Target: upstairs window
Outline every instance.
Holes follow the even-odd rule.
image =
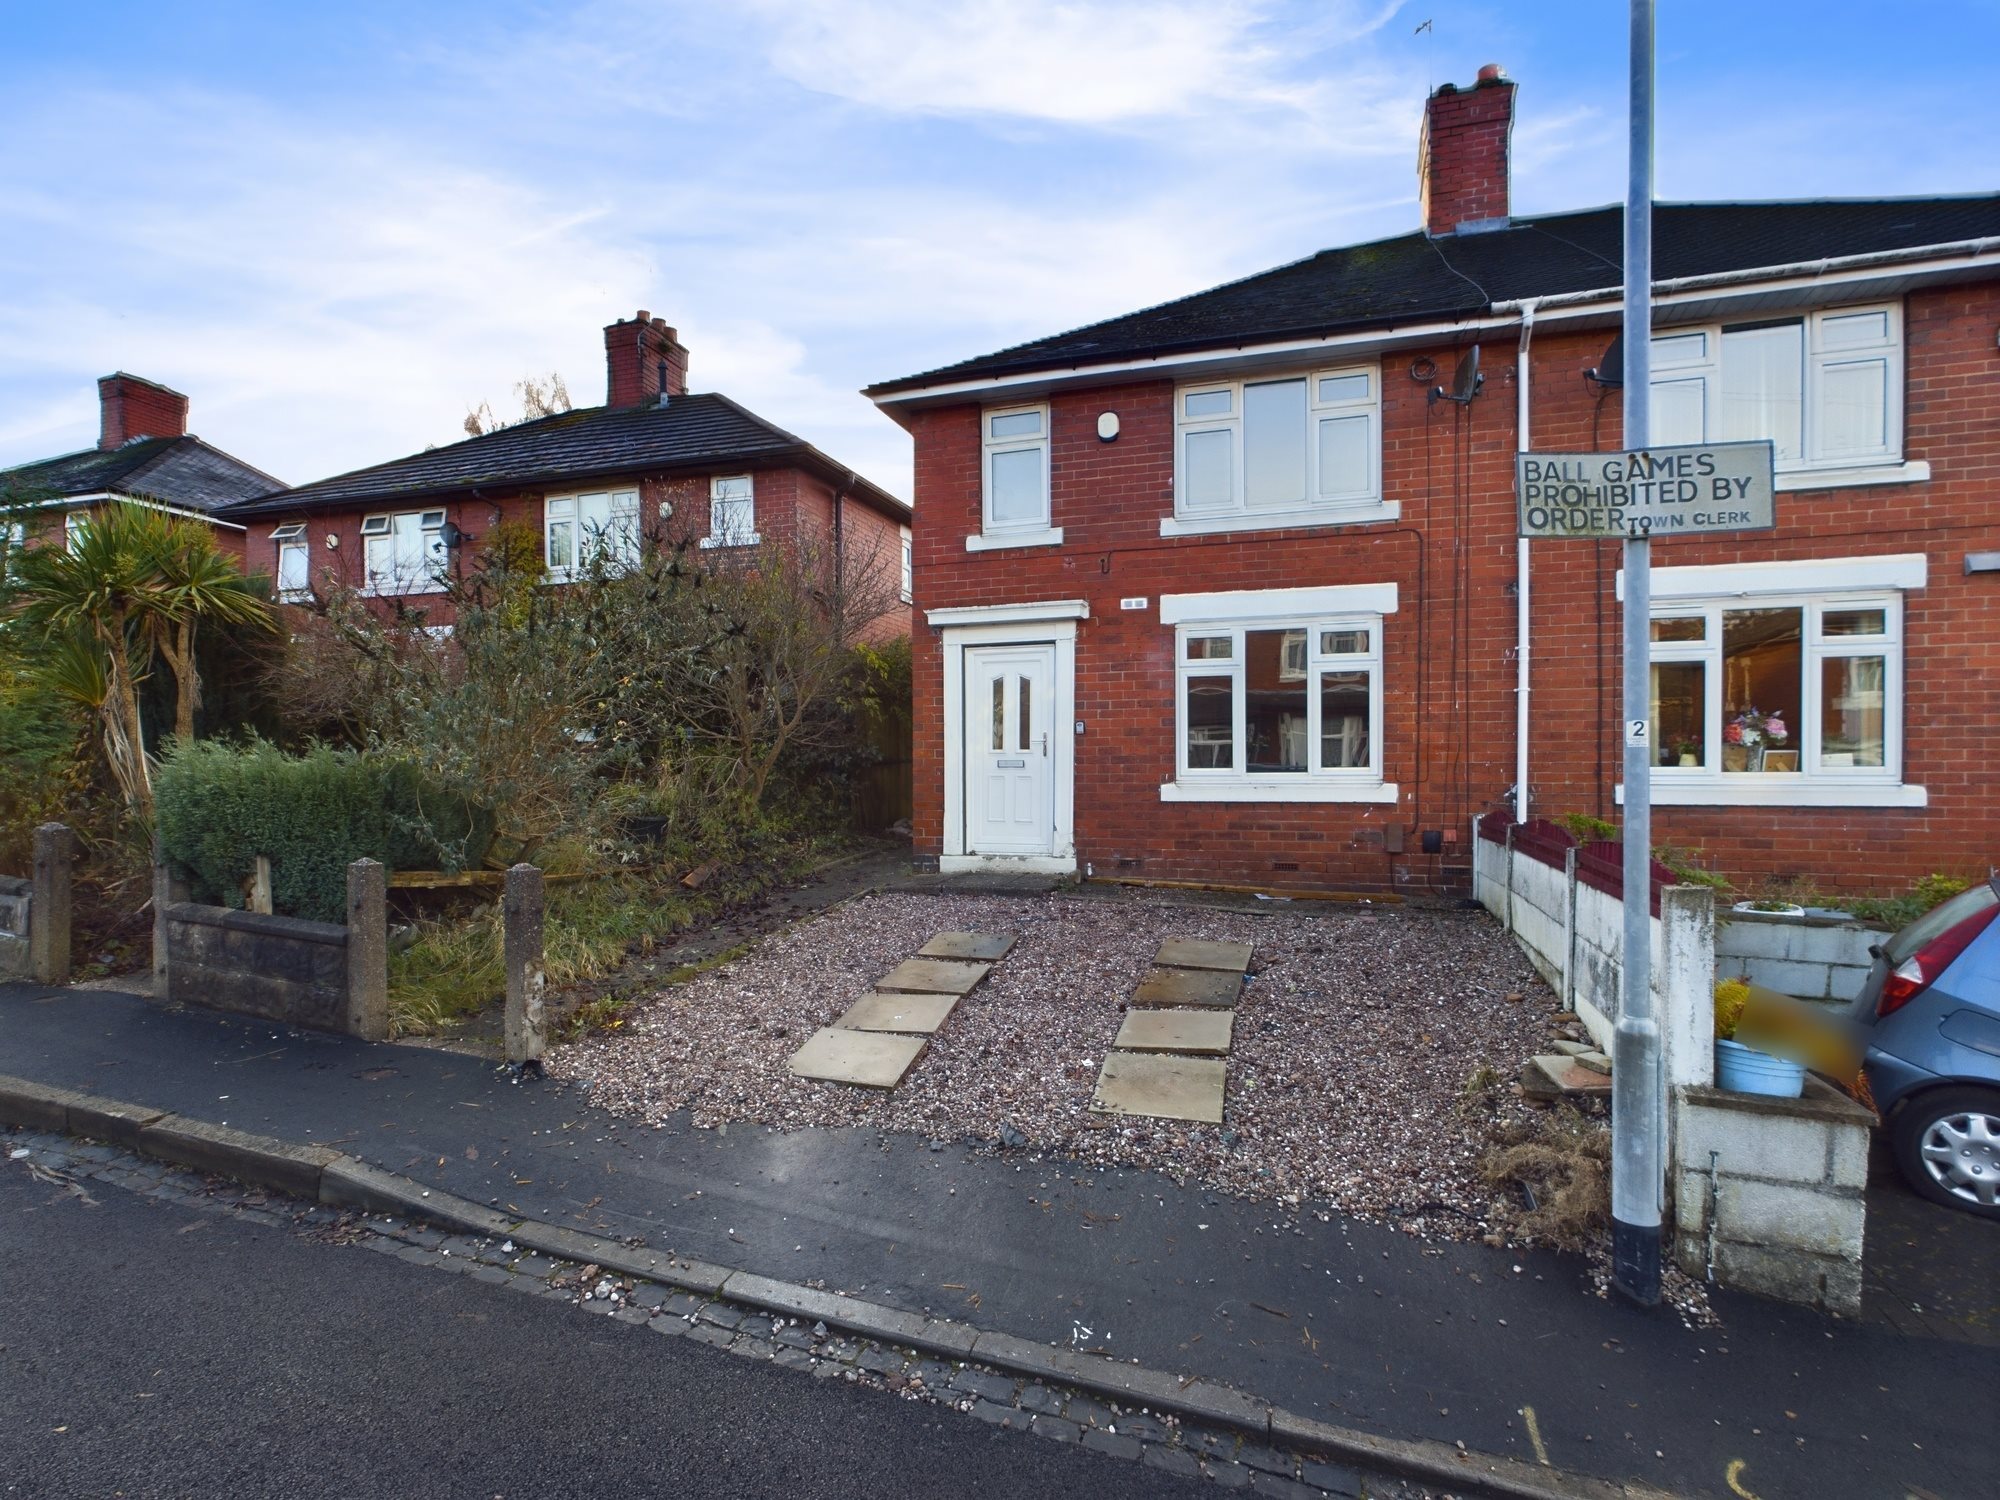
[[[552,497],[545,502],[545,561],[550,578],[560,581],[582,576],[598,566],[616,573],[637,564],[640,551],[639,494],[634,490]]]
[[[440,592],[448,561],[448,549],[443,534],[446,513],[441,509],[367,516],[362,523],[365,573],[364,592],[379,595]]]
[[[1176,394],[1178,447],[1176,517],[1183,520],[1240,518],[1306,524],[1337,518],[1343,509],[1374,507],[1381,501],[1379,377],[1373,367],[1354,367],[1285,378],[1183,386]]]
[[[1652,339],[1651,416],[1653,443],[1663,445],[1769,439],[1780,471],[1847,467],[1901,461],[1903,353],[1900,311],[1896,304],[1832,309],[1797,317],[1673,329]]]
[[[913,600],[913,540],[911,530],[907,527],[902,527],[900,533],[900,598],[905,604]]]
[[[1050,479],[1050,414],[1047,405],[986,410],[982,415],[983,530],[986,535],[1045,532],[1051,528]]]
[[[309,546],[305,522],[283,524],[273,529],[271,537],[276,549],[276,596],[282,601],[297,601],[310,597]]]
[[[702,541],[702,547],[750,546],[761,540],[756,528],[753,477],[748,475],[718,476],[711,480],[710,517],[710,535]]]

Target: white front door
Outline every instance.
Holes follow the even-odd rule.
[[[964,758],[967,853],[981,855],[1048,856],[1054,851],[1055,807],[1054,644],[965,647],[965,751]]]

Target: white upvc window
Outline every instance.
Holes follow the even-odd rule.
[[[607,572],[620,572],[637,564],[640,555],[639,492],[635,489],[549,497],[544,504],[545,564],[550,579],[564,582],[585,575],[599,565]]]
[[[448,548],[444,537],[445,511],[438,509],[365,516],[361,527],[366,578],[363,592],[376,595],[441,592],[448,563]]]
[[[710,534],[700,542],[703,548],[757,545],[761,539],[756,527],[753,475],[715,476],[711,481],[710,512]]]
[[[71,510],[64,515],[64,537],[65,547],[72,552],[76,551],[88,532],[91,524],[91,516],[87,510]]]
[[[1862,307],[1839,307],[1786,318],[1676,328],[1656,334],[1652,339],[1651,440],[1658,445],[1770,439],[1779,471],[1858,468],[1899,463],[1903,452],[1903,354],[1901,307],[1886,303]]]
[[[1297,801],[1394,801],[1397,791],[1382,781],[1382,614],[1369,612],[1293,618],[1191,619],[1176,626],[1176,782],[1162,787],[1162,800]]]
[[[271,537],[276,549],[276,593],[279,600],[289,602],[309,598],[311,594],[309,543],[306,524],[301,521],[279,525],[272,530]]]
[[[1176,529],[1319,524],[1344,519],[1381,519],[1379,370],[1372,366],[1355,366],[1279,378],[1187,384],[1176,390]]]
[[[1031,545],[1060,542],[1061,534],[1053,528],[1051,501],[1051,413],[1047,404],[987,409],[981,412],[982,515],[981,537],[1000,544]]]
[[[899,548],[900,560],[900,598],[905,604],[913,601],[913,536],[910,528],[906,526],[900,528]]]

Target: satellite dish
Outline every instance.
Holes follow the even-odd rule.
[[[1616,388],[1623,386],[1623,337],[1622,332],[1615,337],[1598,364],[1585,372],[1586,378],[1601,387]]]
[[[1469,405],[1483,385],[1483,377],[1480,373],[1480,352],[1478,344],[1473,344],[1461,358],[1456,366],[1450,390],[1441,385],[1433,388],[1429,395],[1430,404],[1444,399],[1460,405]]]

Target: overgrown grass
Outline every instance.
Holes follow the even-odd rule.
[[[619,872],[549,887],[544,929],[545,970],[551,991],[607,977],[632,958],[694,928],[724,908],[755,897],[823,861],[838,841],[806,840],[781,846],[746,849],[697,892],[681,887],[676,869]],[[390,1026],[397,1035],[436,1034],[502,1000],[505,988],[503,916],[497,899],[466,913],[418,923],[414,939],[390,956]],[[605,995],[580,1007],[566,1031],[611,1023],[632,997]],[[739,948],[676,972],[663,982],[674,983],[741,953]]]
[[[1512,1220],[1513,1227],[1537,1243],[1569,1250],[1585,1250],[1600,1241],[1610,1222],[1610,1131],[1602,1122],[1586,1118],[1565,1104],[1558,1104],[1531,1119],[1498,1127],[1493,1133],[1493,1147],[1481,1158],[1481,1172],[1491,1187],[1527,1187],[1536,1206],[1519,1210]]]

